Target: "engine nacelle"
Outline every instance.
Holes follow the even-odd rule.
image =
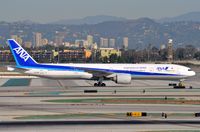
[[[120,84],[130,84],[131,82],[131,75],[129,74],[115,74],[117,75],[113,77],[112,80],[117,83]]]
[[[12,66],[7,66],[7,71],[14,71],[16,69],[12,67],[10,67]]]

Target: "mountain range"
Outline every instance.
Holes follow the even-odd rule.
[[[95,16],[88,16],[83,18],[77,19],[65,19],[57,21],[50,23],[48,24],[53,24],[70,25],[77,25],[90,24],[88,25],[92,24],[96,24],[109,21],[124,21],[129,20],[129,19],[122,17],[111,16],[105,15],[99,15]],[[154,19],[155,21],[163,23],[164,22],[170,22],[185,21],[189,21],[200,22],[200,12],[188,12],[190,13],[183,14],[178,16],[159,19]]]
[[[189,21],[200,22],[200,12],[190,12],[185,14],[184,14],[174,17],[163,18],[158,20],[158,22],[170,22],[185,21]]]
[[[76,24],[62,23],[64,24],[41,24],[33,23],[29,21],[23,21],[16,23],[12,23],[0,22],[0,43],[5,43],[6,39],[10,37],[11,34],[17,34],[23,37],[23,41],[24,40],[30,41],[33,37],[33,32],[41,32],[44,38],[46,38],[52,42],[55,38],[56,32],[58,31],[66,33],[65,41],[69,42],[73,42],[76,40],[86,39],[87,35],[89,34],[94,36],[94,40],[99,44],[101,37],[108,38],[115,38],[118,47],[120,47],[122,43],[123,37],[129,37],[129,48],[139,49],[146,48],[150,44],[153,46],[160,47],[161,44],[166,44],[169,38],[174,40],[174,47],[180,47],[188,45],[193,45],[200,48],[200,19],[197,17],[200,16],[200,12],[198,13],[190,13],[175,18],[166,19],[161,22],[161,20],[156,20],[148,18],[143,18],[132,20],[124,18],[108,16],[97,16],[89,17],[79,20],[77,19]],[[194,16],[196,17],[191,17],[189,20],[189,16]],[[97,19],[99,21],[93,21]],[[195,14],[197,15],[190,15]],[[179,19],[184,18],[186,19]]]
[[[50,23],[50,24],[54,24],[69,25],[76,25],[91,24],[97,24],[102,22],[113,21],[123,21],[127,20],[126,18],[113,16],[102,15],[98,15],[96,16],[88,16],[83,18],[77,19],[67,19],[61,20],[54,22]]]

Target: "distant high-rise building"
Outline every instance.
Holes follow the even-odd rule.
[[[90,46],[93,44],[93,36],[89,35],[87,35],[87,41]]]
[[[173,60],[173,41],[174,40],[170,39],[169,38],[167,46],[167,50],[168,56],[167,55],[168,62],[172,62]]]
[[[104,39],[105,38],[100,38],[100,47],[103,47],[105,45],[103,43]]]
[[[106,38],[100,38],[100,47],[103,48],[108,48],[108,39]]]
[[[123,40],[123,49],[127,50],[128,48],[128,46],[129,42],[128,37],[124,37]]]
[[[111,38],[110,40],[109,38],[109,48],[115,48],[115,39]]]
[[[18,42],[18,43],[22,45],[23,41],[22,38],[17,35],[11,35],[11,39],[13,39]]]
[[[35,47],[38,47],[42,46],[42,33],[36,32],[34,38]]]
[[[64,32],[56,32],[55,41],[54,41],[57,46],[62,45],[64,44],[64,40],[66,33]]]

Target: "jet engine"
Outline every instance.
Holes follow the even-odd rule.
[[[112,78],[112,82],[113,81],[119,84],[130,84],[131,82],[131,75],[129,74],[117,74]]]

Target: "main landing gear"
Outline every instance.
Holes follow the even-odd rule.
[[[173,88],[184,88],[182,89],[186,88],[185,83],[184,85],[184,80],[180,80],[178,84],[174,83],[175,84],[169,84],[169,86],[173,86]],[[192,86],[189,87],[192,88]]]
[[[103,78],[99,78],[98,82],[96,83],[94,83],[95,88],[96,87],[99,86],[105,87],[106,85],[107,84],[103,83]]]
[[[99,83],[94,83],[94,85],[95,87],[100,86],[104,87],[105,86],[107,85],[105,83],[101,83],[97,82]]]

